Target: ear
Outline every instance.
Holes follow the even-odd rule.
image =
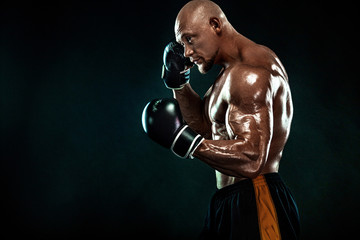
[[[209,23],[212,28],[215,32],[215,33],[220,34],[222,29],[222,24],[219,18],[215,17],[211,17],[209,21]]]

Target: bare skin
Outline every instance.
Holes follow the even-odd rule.
[[[187,83],[181,90],[173,90],[174,96],[178,101],[184,118],[191,128],[206,138],[194,152],[194,156],[215,169],[217,186],[219,189],[247,178],[254,178],[261,174],[277,172],[284,147],[289,135],[293,112],[292,100],[286,72],[280,61],[273,51],[266,47],[255,43],[237,32],[228,21],[220,8],[211,1],[198,0],[189,2],[180,10],[175,23],[175,33],[177,41],[183,45],[185,49],[184,55],[197,65],[200,72],[205,74],[215,64],[222,66],[221,72],[202,99]]]

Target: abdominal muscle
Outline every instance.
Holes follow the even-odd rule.
[[[221,189],[222,188],[233,184],[237,182],[246,179],[244,178],[238,178],[230,176],[228,176],[216,170],[215,169],[216,179],[216,183],[217,189]]]

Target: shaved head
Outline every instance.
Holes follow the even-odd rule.
[[[187,57],[197,65],[200,72],[204,73],[208,72],[216,61],[220,47],[222,38],[227,31],[232,28],[225,15],[219,6],[213,2],[208,0],[194,0],[187,3],[179,12],[176,19],[174,29],[176,40],[178,42],[184,46],[184,55]]]
[[[186,4],[183,7],[180,11],[179,14],[180,14],[187,11],[197,13],[202,13],[205,18],[206,14],[208,16],[220,16],[221,14],[224,15],[224,14],[220,7],[215,3],[209,0],[194,0],[190,1]]]
[[[175,26],[175,35],[182,27],[182,25],[191,24],[200,24],[209,23],[209,19],[215,17],[220,19],[223,21],[227,21],[226,16],[218,5],[211,1],[207,0],[194,0],[189,2],[185,5],[183,7],[179,12],[176,19]]]

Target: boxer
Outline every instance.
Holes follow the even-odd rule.
[[[256,43],[241,34],[232,26],[219,6],[212,1],[204,0],[195,0],[187,3],[178,13],[174,26],[176,40],[165,47],[162,77],[167,88],[172,89],[174,99],[155,99],[146,106],[143,113],[143,127],[150,137],[162,145],[169,148],[177,155],[184,158],[196,158],[214,168],[215,172],[217,190],[212,198],[201,235],[201,239],[299,239],[299,216],[297,206],[292,194],[278,173],[281,157],[289,135],[293,114],[293,106],[288,77],[284,67],[274,52],[267,47]],[[218,76],[202,98],[190,86],[190,70],[195,64],[201,73],[206,74],[214,64],[222,66]]]

